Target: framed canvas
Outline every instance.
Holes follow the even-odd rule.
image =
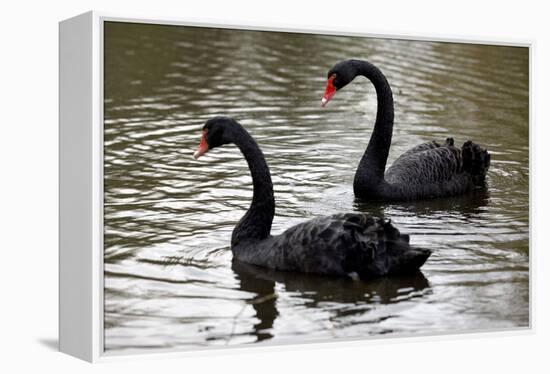
[[[514,332],[531,328],[530,203],[530,69],[532,44],[524,42],[437,39],[407,35],[375,35],[343,30],[318,30],[256,25],[212,24],[172,19],[143,19],[91,12],[60,22],[60,306],[60,350],[88,361],[112,360],[129,355],[368,339],[418,337],[464,333]]]

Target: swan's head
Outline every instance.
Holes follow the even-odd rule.
[[[327,75],[327,83],[324,95],[321,101],[322,108],[332,99],[336,91],[344,87],[352,81],[357,75],[357,68],[354,60],[346,60],[338,63],[330,69]]]
[[[213,148],[221,146],[225,144],[232,143],[234,138],[233,134],[241,126],[234,120],[227,117],[216,117],[207,121],[203,127],[201,140],[198,149],[194,154],[194,158],[197,159]]]

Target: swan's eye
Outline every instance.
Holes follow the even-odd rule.
[[[336,86],[337,78],[336,74],[332,74],[329,78],[329,82],[330,80],[334,86],[335,84]]]

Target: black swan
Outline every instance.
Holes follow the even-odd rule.
[[[323,108],[337,91],[351,82],[356,76],[361,75],[370,80],[375,87],[378,104],[375,125],[366,150],[360,162],[354,178],[354,195],[362,199],[394,201],[433,198],[457,195],[485,186],[485,176],[490,164],[490,156],[488,152],[470,141],[465,142],[461,149],[455,147],[453,139],[449,138],[441,145],[434,141],[418,145],[403,154],[385,171],[386,164],[391,143],[394,115],[392,91],[383,73],[374,65],[366,61],[350,59],[337,63],[328,73],[328,80],[322,103]]]
[[[198,150],[194,154],[195,160],[211,149],[227,144],[234,143],[244,155],[250,169],[253,185],[252,204],[233,230],[231,241],[231,248],[235,259],[242,262],[278,270],[341,276],[365,279],[386,275],[410,273],[417,271],[432,253],[428,250],[410,247],[408,235],[402,234],[388,221],[373,218],[363,213],[348,213],[316,218],[290,228],[279,235],[273,237],[270,233],[275,211],[275,202],[270,172],[262,152],[253,137],[235,120],[225,117],[217,117],[207,121],[202,130],[202,135]]]

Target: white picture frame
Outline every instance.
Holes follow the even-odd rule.
[[[59,213],[59,341],[60,351],[90,362],[100,362],[116,360],[124,355],[104,354],[103,345],[103,113],[103,22],[127,22],[194,26],[252,30],[276,31],[416,40],[458,42],[529,47],[530,76],[532,72],[533,41],[465,40],[414,35],[406,36],[357,33],[350,30],[322,30],[302,28],[286,25],[222,24],[167,18],[157,19],[133,17],[91,11],[60,22],[59,29],[59,139],[60,154],[59,169],[60,202]],[[499,332],[490,334],[514,334],[532,328],[532,284],[530,284],[529,328]],[[182,355],[183,352],[162,352],[154,351],[155,355]],[[530,278],[533,276],[530,255]],[[532,107],[532,98],[530,93],[530,114]],[[532,115],[529,128],[532,135]],[[479,335],[470,333],[472,337]]]

